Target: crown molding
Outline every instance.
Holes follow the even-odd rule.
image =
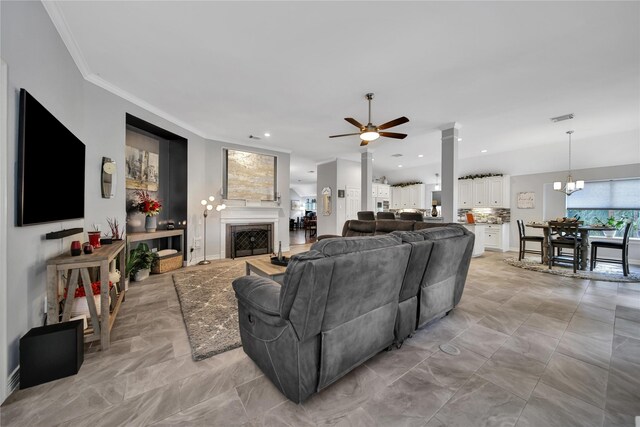
[[[41,3],[48,14],[53,24],[79,70],[85,79],[91,74],[89,67],[79,47],[74,38],[63,14],[56,2],[42,0]]]

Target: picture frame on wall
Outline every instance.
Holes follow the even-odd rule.
[[[223,149],[223,192],[227,200],[239,200],[276,201],[277,187],[277,157],[272,155],[231,149]]]
[[[518,192],[517,195],[517,209],[535,209],[535,192]]]

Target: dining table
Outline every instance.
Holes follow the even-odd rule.
[[[587,270],[589,263],[589,231],[611,231],[616,230],[616,227],[595,225],[579,225],[578,229],[581,239],[581,251],[583,255],[581,258],[579,268],[581,270]],[[548,253],[549,238],[551,229],[551,227],[547,222],[541,223],[534,223],[525,224],[528,227],[536,229],[541,229],[543,232],[543,260],[545,264],[549,262]]]

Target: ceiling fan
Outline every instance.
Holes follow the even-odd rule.
[[[406,134],[391,132],[379,132],[382,130],[387,129],[409,122],[408,118],[403,116],[378,126],[373,125],[371,122],[371,102],[374,96],[374,93],[367,93],[365,96],[369,104],[369,117],[367,126],[363,125],[353,118],[345,118],[346,121],[360,129],[360,132],[354,133],[335,135],[329,136],[331,138],[356,135],[360,135],[361,141],[360,146],[366,146],[368,143],[377,139],[381,136],[398,139],[403,139],[408,135]]]

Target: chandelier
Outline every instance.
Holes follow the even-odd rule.
[[[584,181],[582,180],[574,181],[571,174],[571,136],[574,132],[572,129],[566,132],[569,136],[569,170],[567,180],[564,184],[559,181],[553,182],[553,189],[556,191],[562,192],[568,196],[569,196],[575,192],[584,189]]]

